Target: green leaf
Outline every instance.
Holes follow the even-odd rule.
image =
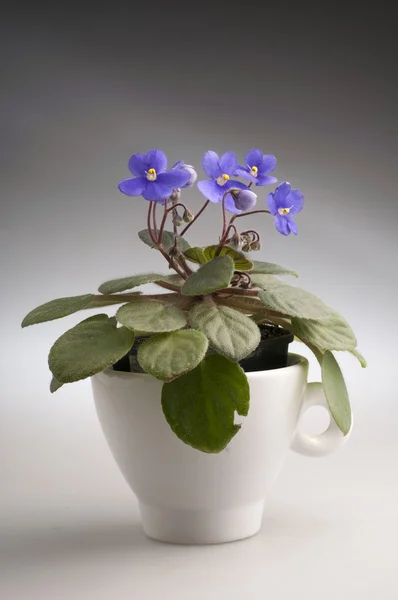
[[[282,285],[286,285],[288,286],[291,285],[283,281],[272,275],[260,274],[250,272],[249,274],[253,285],[258,288],[265,290],[273,286]]]
[[[350,430],[352,421],[350,404],[347,390],[344,379],[339,366],[336,360],[331,352],[327,351],[323,357],[321,368],[322,368],[322,378],[325,394],[331,414],[340,430],[346,435]]]
[[[185,251],[184,254],[191,262],[195,262],[200,264],[204,264],[210,261],[216,257],[216,252],[218,248],[218,245],[213,245],[206,247],[197,247],[191,248]],[[229,255],[233,259],[236,270],[247,271],[251,269],[253,265],[253,263],[245,257],[245,255],[228,246],[224,246],[220,251],[219,256]]]
[[[89,308],[95,297],[93,294],[87,294],[78,296],[61,298],[48,302],[36,308],[27,315],[22,322],[22,327],[28,326],[61,318],[69,315],[81,310]]]
[[[204,254],[204,248],[202,247],[192,247],[184,251],[184,254],[186,258],[192,262],[199,264],[204,264],[209,261],[207,261]]]
[[[112,294],[135,288],[136,287],[144,284],[151,283],[161,280],[167,280],[171,276],[157,273],[149,273],[147,274],[140,274],[118,279],[111,280],[104,283],[98,288],[98,291],[103,294]]]
[[[166,252],[169,252],[170,248],[174,245],[175,233],[167,231],[163,231],[162,238],[162,244]],[[138,233],[139,238],[147,245],[153,248],[155,247],[149,234],[149,230],[145,229]],[[177,235],[177,245],[180,249],[183,252],[191,247],[186,240],[182,236]]]
[[[341,315],[333,311],[328,318],[321,321],[312,320],[297,318],[293,318],[291,322],[294,334],[305,342],[308,342],[323,352],[327,350],[353,351],[357,344],[357,341],[354,333],[349,325]]]
[[[366,359],[362,356],[360,352],[355,349],[350,349],[349,352],[355,356],[361,364],[362,368],[366,368],[367,367],[367,363]]]
[[[226,255],[214,258],[213,260],[203,265],[195,272],[191,274],[185,282],[181,289],[181,293],[186,296],[191,296],[208,294],[228,286],[231,280],[234,270],[234,263],[231,257]]]
[[[233,363],[221,355],[214,354],[208,356],[193,370],[169,383],[165,383],[162,390],[162,407],[167,421],[174,433],[185,443],[203,452],[210,453],[217,453],[223,450],[240,429],[240,425],[234,423],[235,411],[240,415],[248,415],[250,395],[249,386],[245,373],[237,363]]]
[[[285,274],[291,275],[298,278],[298,274],[294,271],[278,265],[271,263],[259,261],[252,261],[253,265],[252,269],[251,269],[250,273],[259,273],[272,275]]]
[[[93,375],[112,365],[128,353],[134,342],[134,333],[125,327],[117,328],[106,315],[96,315],[80,323],[62,335],[53,345],[49,354],[49,367],[55,378],[61,383],[75,382]]]
[[[155,300],[139,300],[124,305],[118,309],[116,316],[117,320],[123,325],[134,330],[147,333],[158,332],[172,331],[180,329],[186,326],[187,322],[185,313],[181,310],[173,306],[166,305],[159,301]]]
[[[189,317],[190,325],[194,328],[204,333],[209,340],[212,347],[219,353],[234,361],[239,361],[246,357],[254,351],[260,343],[261,337],[259,328],[250,318],[232,308],[211,302],[204,302],[196,305],[190,312]]]
[[[208,346],[208,341],[205,335],[199,331],[191,330],[183,330],[157,334],[150,338],[139,347],[138,354],[138,361],[143,370],[160,380],[166,381],[170,381],[195,368],[203,359],[206,353]]]
[[[50,384],[50,392],[53,393],[54,393],[64,385],[64,384],[60,382],[53,376],[51,381]]]
[[[88,294],[79,296],[60,298],[46,303],[36,308],[27,315],[22,322],[22,327],[24,327],[65,317],[81,310],[96,308],[117,304],[125,302],[125,300],[116,298],[111,300],[105,300],[93,294]]]
[[[286,316],[317,320],[330,318],[334,311],[312,293],[297,287],[292,286],[280,281],[278,285],[274,284],[270,285],[267,290],[259,292],[259,298],[268,309],[274,310]]]

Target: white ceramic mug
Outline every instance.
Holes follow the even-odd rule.
[[[205,454],[186,445],[173,434],[163,415],[161,405],[161,382],[147,375],[107,370],[91,378],[97,413],[105,436],[114,457],[123,475],[138,498],[144,531],[150,537],[167,542],[201,544],[226,542],[249,537],[260,530],[266,493],[280,470],[289,448],[309,456],[320,456],[328,454],[342,446],[349,436],[344,437],[331,418],[328,430],[319,435],[310,436],[298,427],[300,415],[313,405],[328,407],[320,383],[307,383],[308,361],[301,356],[290,354],[287,368],[247,373],[251,394],[249,416],[235,419],[243,427],[220,454]]]

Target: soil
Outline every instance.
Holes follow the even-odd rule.
[[[259,325],[261,336],[261,340],[259,345],[253,353],[239,363],[245,372],[251,372],[282,368],[287,365],[288,353],[288,347],[295,337],[292,334],[278,326],[261,324]],[[139,347],[148,337],[136,337],[130,352],[114,365],[113,369],[119,371],[142,373],[143,371],[140,366],[137,359],[137,353]],[[208,353],[215,352],[209,349]]]

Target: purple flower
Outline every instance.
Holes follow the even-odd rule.
[[[197,173],[195,169],[192,165],[186,164],[183,160],[179,160],[172,168],[172,170],[180,169],[184,170],[188,172],[190,177],[185,185],[181,186],[183,188],[188,188],[193,186],[197,179]]]
[[[292,215],[298,214],[302,210],[304,202],[304,196],[300,190],[291,190],[291,185],[287,182],[283,182],[272,192],[267,196],[267,201],[270,212],[273,215],[276,228],[281,234],[288,235],[292,232],[297,235],[297,226],[292,217]]]
[[[245,189],[243,190],[231,191],[234,201],[236,208],[242,211],[247,211],[252,209],[255,205],[257,201],[257,195],[249,189]]]
[[[259,186],[270,184],[277,182],[276,178],[268,175],[276,169],[276,158],[271,155],[263,155],[262,151],[258,149],[252,149],[247,154],[245,158],[246,167],[238,165],[233,174],[249,180]]]
[[[237,164],[237,158],[234,152],[227,152],[221,158],[213,151],[207,151],[202,158],[202,166],[205,173],[211,180],[201,180],[197,185],[202,194],[209,200],[214,203],[221,202],[226,191],[232,188],[243,189],[247,189],[247,186],[240,182],[231,180],[230,177],[235,171]],[[225,205],[229,212],[236,214],[242,212],[236,206],[231,194],[227,194]]]
[[[147,200],[162,203],[171,195],[174,189],[184,186],[189,181],[190,175],[186,170],[179,168],[173,170],[167,171],[167,159],[164,153],[160,150],[153,149],[145,154],[134,154],[129,161],[129,169],[136,178],[126,179],[120,182],[118,187],[121,192],[129,196],[137,196],[141,195]]]

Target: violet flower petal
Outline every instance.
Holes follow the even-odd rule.
[[[277,208],[274,196],[274,193],[270,192],[267,197],[267,202],[268,208],[271,214],[274,215],[274,216],[278,214]]]
[[[144,177],[148,167],[145,158],[144,154],[135,154],[131,156],[128,165],[128,167],[131,173],[137,177]]]
[[[277,163],[276,157],[272,155],[264,155],[261,162],[259,166],[259,171],[263,175],[268,174],[274,171],[276,167]]]
[[[197,186],[200,191],[206,198],[212,202],[216,203],[221,201],[223,194],[223,187],[218,185],[216,181],[212,180],[202,180],[197,183]]]
[[[286,236],[290,234],[290,230],[289,226],[288,221],[285,216],[284,216],[277,214],[274,218],[275,227],[281,234]]]
[[[277,182],[277,178],[276,178],[272,176],[265,175],[261,175],[256,178],[255,177],[256,185],[261,186],[272,184]]]
[[[202,158],[202,168],[205,173],[209,178],[216,179],[222,174],[219,157],[217,153],[213,151],[207,151]]]
[[[233,152],[227,152],[221,157],[220,162],[221,172],[230,175],[232,175],[237,165],[237,157],[235,153]]]
[[[183,187],[187,183],[190,178],[190,174],[188,171],[181,169],[177,169],[164,172],[160,173],[157,177],[157,182],[167,185],[172,189],[177,188]]]
[[[288,207],[286,198],[290,192],[291,188],[291,185],[287,182],[283,182],[275,189],[274,194],[274,196],[275,204],[277,208],[284,208]]]
[[[142,195],[146,200],[151,201],[159,202],[163,204],[166,198],[170,196],[173,190],[171,186],[158,180],[154,181],[147,181],[146,185],[142,193]]]
[[[158,174],[163,172],[167,170],[167,158],[163,151],[157,149],[153,149],[146,153],[145,158],[148,168],[154,168]]]
[[[302,209],[304,204],[304,194],[299,190],[295,189],[291,190],[286,199],[289,207],[291,207],[289,215],[294,215],[299,213]]]
[[[118,185],[118,189],[123,193],[129,196],[137,196],[141,195],[145,187],[147,182],[146,178],[142,177],[137,177],[139,178],[134,178],[122,180]]]
[[[289,213],[285,218],[287,222],[289,230],[294,234],[297,235],[298,233],[298,229],[296,224],[292,217],[291,217]]]
[[[183,163],[184,165],[184,160],[179,160],[181,161],[177,161],[172,167],[172,170],[179,168]]]
[[[244,178],[254,183],[256,183],[258,179],[251,175],[249,171],[248,170],[240,166],[238,166],[234,171],[233,175],[238,176]]]
[[[245,160],[246,165],[250,167],[256,166],[259,168],[262,162],[263,158],[263,154],[261,150],[257,148],[254,148],[249,151],[246,155]]]

